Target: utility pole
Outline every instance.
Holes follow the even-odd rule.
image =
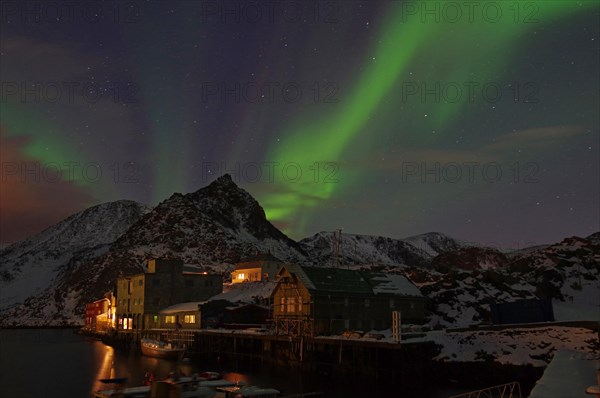
[[[341,233],[342,229],[337,229],[333,234],[332,244],[333,264],[334,267],[340,267],[341,263],[341,258],[343,254],[342,251],[342,241]]]

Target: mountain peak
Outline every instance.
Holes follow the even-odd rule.
[[[207,186],[209,187],[215,185],[226,186],[230,186],[237,187],[237,185],[233,180],[230,174],[226,173],[215,179],[212,183]]]

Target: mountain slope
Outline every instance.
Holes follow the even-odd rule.
[[[175,257],[202,270],[227,274],[234,263],[256,252],[268,250],[282,260],[307,265],[333,266],[333,233],[321,232],[298,242],[291,240],[268,221],[260,204],[247,192],[236,185],[227,174],[205,187],[185,195],[176,193],[152,209],[131,201],[119,201],[95,206],[68,218],[39,234],[0,251],[0,325],[51,325],[78,324],[82,322],[84,305],[111,289],[118,277],[143,272],[145,259]],[[598,281],[600,277],[600,233],[584,238],[573,237],[556,244],[536,247],[509,253],[483,247],[473,247],[440,233],[433,232],[401,239],[376,236],[343,234],[340,266],[383,269],[407,274],[431,300],[431,324],[454,326],[486,321],[489,317],[489,303],[537,297],[554,299],[558,319],[587,319],[599,312]]]
[[[348,234],[342,234],[341,265],[360,265],[389,266],[408,265],[420,267],[429,267],[434,257],[441,253],[462,247],[460,242],[440,233],[433,232],[404,239],[396,239],[379,236]],[[309,252],[312,263],[317,265],[330,266],[334,264],[332,245],[334,241],[334,232],[320,232],[310,237],[302,239],[300,243],[306,252]]]
[[[124,200],[97,205],[77,213],[36,235],[7,247],[0,252],[0,310],[22,302],[30,296],[38,294],[51,287],[60,273],[81,263],[107,252],[111,244],[133,224],[149,211],[148,207],[133,201]]]
[[[188,264],[199,265],[212,272],[224,272],[230,270],[233,263],[256,252],[269,250],[280,259],[302,263],[306,262],[306,255],[301,246],[278,230],[267,220],[263,209],[251,195],[236,185],[227,174],[205,187],[193,193],[184,195],[177,193],[162,202],[131,225],[106,249],[92,253],[54,274],[52,289],[40,290],[24,304],[14,307],[6,314],[9,319],[19,318],[28,324],[61,323],[79,322],[84,305],[112,288],[117,277],[142,272],[144,261],[149,258],[161,258],[178,257]]]
[[[430,323],[434,325],[449,326],[465,326],[475,323],[490,322],[490,302],[508,302],[533,298],[552,299],[555,319],[560,321],[583,320],[600,321],[600,245],[597,233],[587,238],[573,237],[565,239],[559,243],[544,246],[530,250],[523,250],[513,256],[505,256],[497,250],[486,248],[468,248],[442,253],[433,260],[434,270],[411,267],[405,270],[409,277],[431,301]]]

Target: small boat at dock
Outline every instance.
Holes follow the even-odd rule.
[[[263,388],[255,386],[231,386],[227,387],[223,387],[217,388],[218,393],[213,398],[277,398],[281,392],[277,390],[272,388]]]
[[[140,342],[141,350],[143,355],[153,357],[167,359],[176,359],[182,357],[185,349],[178,347],[174,346],[172,343],[164,342],[156,340],[143,338]]]
[[[235,387],[235,383],[221,379],[208,379],[204,378],[199,375],[188,377],[177,377],[153,382],[148,386],[143,386],[123,388],[122,383],[117,388],[97,391],[94,396],[96,398],[148,398],[152,397],[161,398],[213,398],[217,393],[217,389],[221,387]],[[107,381],[115,383],[114,381]]]

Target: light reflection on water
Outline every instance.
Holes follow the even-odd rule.
[[[235,382],[242,381],[248,384],[275,388],[288,393],[326,391],[325,397],[367,397],[376,395],[389,396],[390,391],[375,391],[372,380],[362,380],[355,378],[341,380],[335,380],[326,375],[308,376],[283,366],[263,367],[240,369],[233,363],[223,364],[228,371],[217,369],[216,364],[201,364],[207,368],[200,369],[191,362],[181,362],[145,357],[135,353],[125,353],[105,345],[99,341],[77,335],[71,329],[27,329],[23,330],[0,330],[0,397],[23,398],[39,397],[50,398],[66,398],[89,397],[96,391],[102,389],[112,389],[114,385],[101,383],[99,379],[118,378],[127,378],[126,386],[138,386],[142,384],[146,372],[151,370],[158,379],[167,377],[170,372],[176,370],[185,376],[208,370],[220,371],[225,379]],[[426,393],[403,389],[403,397],[449,397],[448,391],[430,391]]]
[[[124,353],[105,345],[99,341],[77,335],[70,329],[14,329],[0,331],[0,397],[21,398],[42,397],[46,398],[89,397],[98,389],[111,389],[114,385],[100,383],[100,379],[127,377],[127,386],[141,386],[146,371],[151,371],[159,378],[163,378],[176,369],[184,374],[191,374],[198,371],[191,363],[182,363],[145,357],[132,353]]]

